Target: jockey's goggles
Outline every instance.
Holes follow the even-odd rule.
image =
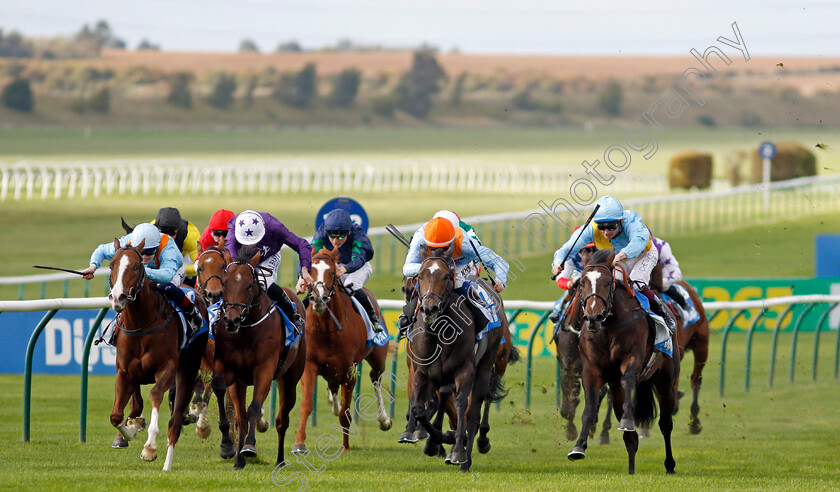
[[[337,239],[344,239],[349,233],[350,232],[345,230],[343,231],[327,231],[328,234],[330,238]]]
[[[154,248],[148,248],[144,249],[141,251],[141,255],[146,256],[153,256],[155,255],[157,251],[157,247],[152,247]]]
[[[211,235],[215,237],[226,236],[228,232],[227,230],[211,230]]]
[[[597,224],[597,228],[602,231],[607,230],[614,230],[618,228],[619,224],[618,220],[613,222],[609,222],[599,223]]]

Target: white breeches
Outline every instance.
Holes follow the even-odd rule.
[[[263,288],[266,289],[272,284],[276,283],[277,275],[281,262],[281,253],[277,252],[275,255],[271,256],[260,262],[259,266],[268,270],[258,271],[258,275],[259,281]]]
[[[361,289],[371,277],[372,273],[372,267],[370,262],[366,262],[356,271],[342,275],[341,280],[344,286],[351,291],[356,291]]]
[[[658,251],[654,246],[648,251],[642,253],[634,258],[621,261],[618,264],[623,266],[625,271],[629,272],[629,279],[632,287],[634,287],[634,283],[643,283],[646,287],[649,283],[651,272],[657,264],[658,258]],[[620,269],[615,268],[615,276],[616,280],[622,280],[623,276]]]

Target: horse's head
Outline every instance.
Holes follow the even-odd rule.
[[[408,303],[411,301],[412,294],[415,289],[417,281],[417,277],[404,277],[403,281],[403,285],[401,289],[405,302]]]
[[[580,293],[583,310],[583,316],[592,326],[599,327],[609,317],[611,313],[615,284],[612,264],[615,254],[613,250],[600,250],[595,253],[585,262],[580,282]]]
[[[222,297],[224,289],[223,280],[227,263],[223,250],[214,246],[200,252],[197,263],[197,280],[196,284],[201,294],[209,304],[217,303]]]
[[[314,284],[309,296],[314,309],[316,313],[323,313],[326,309],[326,305],[335,293],[338,281],[337,277],[336,268],[338,261],[338,251],[336,247],[334,250],[321,249],[316,253],[313,252],[312,263],[312,271]]]
[[[453,245],[446,248],[436,248],[429,253],[421,252],[421,267],[416,277],[420,295],[419,304],[419,310],[423,317],[424,323],[431,325],[443,311],[454,287],[455,267],[452,257]]]
[[[227,331],[231,333],[237,333],[242,325],[261,290],[257,272],[261,253],[250,247],[246,246],[240,250],[236,260],[232,259],[230,254],[226,249],[224,256],[227,263],[223,280],[223,300],[222,307]]]
[[[124,310],[127,304],[135,299],[146,282],[146,274],[141,255],[145,240],[135,247],[120,247],[119,241],[115,238],[114,247],[116,252],[110,262],[110,280],[111,289],[108,297],[111,303],[112,309],[117,312]]]

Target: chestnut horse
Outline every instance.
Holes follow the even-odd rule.
[[[634,424],[649,425],[656,416],[654,392],[659,402],[659,426],[664,438],[666,455],[665,466],[667,473],[674,473],[675,463],[671,450],[672,415],[677,400],[674,385],[679,376],[679,358],[658,354],[653,359],[654,343],[654,332],[649,328],[647,316],[627,284],[627,271],[623,275],[623,284],[617,287],[612,264],[615,254],[613,250],[599,250],[585,261],[581,279],[580,293],[585,323],[580,335],[580,349],[583,366],[582,379],[585,395],[585,404],[580,435],[576,444],[567,457],[571,460],[584,459],[590,428],[594,425],[600,388],[607,382],[612,393],[614,412],[619,421],[618,430],[622,431],[628,458],[630,475],[635,472],[635,455],[638,448],[638,436]],[[676,332],[672,337],[673,346],[677,347]]]
[[[429,257],[425,250],[421,252],[422,265],[417,275],[419,289],[418,314],[407,335],[407,356],[412,357],[415,366],[411,412],[429,434],[428,447],[437,444],[454,444],[444,462],[460,466],[460,472],[469,472],[472,462],[472,451],[474,440],[479,431],[482,405],[488,400],[493,403],[504,397],[504,388],[500,378],[493,370],[503,329],[491,329],[477,345],[475,340],[476,326],[466,299],[455,291],[455,265],[452,256],[453,244],[449,247],[435,249]],[[446,401],[453,393],[457,419],[456,432],[441,433],[438,426],[428,422],[427,405],[434,397],[437,390],[441,401]],[[442,412],[438,412],[437,425],[442,420]]]
[[[126,441],[131,441],[139,428],[139,422],[131,420],[143,410],[139,389],[142,384],[155,384],[150,393],[152,411],[147,440],[141,453],[143,460],[152,461],[157,457],[156,439],[158,432],[159,408],[165,392],[178,380],[174,405],[168,426],[168,448],[163,470],[171,471],[175,446],[180,436],[183,418],[207,342],[208,334],[199,334],[185,350],[180,350],[180,325],[176,311],[163,296],[151,288],[141,256],[144,241],[135,247],[121,247],[116,239],[114,245],[116,252],[110,263],[110,282],[112,287],[108,297],[115,312],[121,313],[120,334],[117,339],[115,398],[110,420]],[[125,406],[131,397],[137,400],[133,406],[127,422],[123,421]],[[196,296],[196,307],[203,316],[207,315],[206,308],[200,297]]]
[[[688,283],[682,280],[677,283],[686,289],[699,316],[697,321],[678,330],[679,347],[681,361],[688,349],[694,353],[694,363],[691,378],[691,385],[693,397],[690,409],[689,430],[690,434],[700,434],[702,427],[699,417],[699,407],[698,398],[702,380],[702,372],[708,357],[710,332],[709,323],[700,297],[696,290]],[[662,266],[658,264],[651,274],[650,287],[657,292],[662,292]],[[682,395],[678,388],[679,381],[677,381],[677,393],[680,398]],[[673,315],[679,320],[680,316],[676,311]],[[679,400],[675,412],[679,409]]]
[[[315,273],[314,286],[310,292],[306,320],[307,351],[305,372],[301,381],[302,390],[301,419],[292,453],[306,453],[306,424],[313,408],[313,398],[316,379],[319,375],[325,379],[332,397],[332,411],[338,417],[343,432],[343,450],[350,450],[349,439],[351,420],[351,401],[356,381],[356,368],[364,359],[372,366],[369,375],[375,389],[377,408],[373,417],[377,418],[381,430],[386,431],[391,428],[392,423],[384,404],[381,387],[381,377],[385,371],[386,360],[391,344],[390,340],[381,347],[366,347],[367,331],[363,317],[355,309],[350,295],[346,292],[337,276],[338,250],[312,249],[312,269]],[[382,314],[373,296],[365,289],[381,320]],[[340,386],[342,393],[341,404],[339,409],[337,392]]]
[[[212,386],[219,408],[221,437],[220,456],[226,460],[235,456],[233,469],[242,469],[246,463],[245,458],[257,456],[254,431],[262,418],[264,402],[269,393],[272,380],[276,381],[280,404],[274,424],[278,434],[278,451],[275,466],[284,463],[284,442],[289,423],[289,414],[296,400],[296,388],[304,369],[306,345],[303,334],[291,347],[285,347],[286,333],[283,317],[260,284],[258,276],[260,253],[252,247],[241,247],[238,257],[233,261],[228,250],[223,253],[228,264],[225,271],[222,310],[215,327],[216,348]],[[234,404],[239,435],[237,447],[233,446],[229,433],[230,425],[224,407],[224,394],[228,387]],[[247,385],[254,385],[252,400],[246,411],[245,404]],[[302,313],[302,305],[295,295],[291,297]]]

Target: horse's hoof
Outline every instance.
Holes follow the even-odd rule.
[[[267,420],[263,418],[259,420],[256,426],[256,430],[261,433],[263,433],[267,431],[269,427],[269,424]]]
[[[443,443],[446,444],[450,444],[454,445],[456,440],[455,434],[455,430],[450,430],[443,434]]]
[[[414,433],[407,431],[405,431],[398,439],[398,443],[412,443],[412,444],[417,442],[417,438],[414,438]]]
[[[632,432],[636,431],[634,423],[632,419],[622,418],[619,423],[617,429],[620,431],[628,432]]]
[[[125,440],[122,435],[117,435],[114,440],[111,446],[112,448],[117,449],[121,449],[128,448],[129,444],[128,441]]]
[[[695,434],[693,435],[699,434],[702,430],[702,426],[699,420],[700,419],[693,419],[689,424],[689,430],[690,434]]]
[[[390,418],[387,419],[379,422],[379,428],[383,431],[388,431],[392,426],[392,422]]]
[[[566,439],[569,441],[576,441],[578,436],[578,433],[575,424],[571,422],[567,424],[566,429]]]
[[[685,392],[680,390],[680,391],[677,392],[677,396],[679,400],[685,396]]]
[[[455,465],[459,465],[467,461],[467,454],[465,450],[456,452],[454,451],[450,452],[448,456],[446,456],[445,461],[446,464]]]
[[[205,422],[203,424],[199,423],[196,428],[196,433],[199,438],[203,439],[207,439],[211,433],[211,429],[210,425]]]
[[[141,458],[146,461],[150,462],[156,460],[157,456],[157,450],[148,446],[144,446],[144,447],[141,453]]]
[[[429,436],[428,432],[423,429],[416,429],[413,434],[414,443],[415,442],[425,440],[429,438]]]
[[[479,437],[477,440],[477,445],[478,449],[481,454],[485,454],[489,452],[491,448],[491,443],[488,437]]]
[[[257,452],[254,445],[246,444],[245,444],[240,452],[240,455],[246,458],[253,458],[257,457]]]
[[[609,445],[610,443],[610,438],[608,433],[604,433],[599,436],[598,440],[598,444],[601,445]]]
[[[232,444],[225,446],[223,443],[220,447],[220,457],[225,460],[233,458],[236,454],[235,449]]]
[[[583,448],[579,446],[575,446],[572,450],[567,456],[568,459],[573,461],[580,460],[585,458],[585,452]]]
[[[135,428],[138,432],[146,429],[146,421],[144,417],[137,417],[135,418],[131,418],[126,421],[126,426]]]
[[[640,428],[638,431],[639,438],[649,438],[650,436],[650,430],[647,428]]]
[[[293,453],[291,454],[303,454],[307,452],[306,444],[302,443],[295,443],[292,448],[291,452]]]
[[[431,440],[427,440],[424,446],[423,451],[425,455],[432,457],[436,457],[445,456],[445,451],[442,445],[438,443]]]

